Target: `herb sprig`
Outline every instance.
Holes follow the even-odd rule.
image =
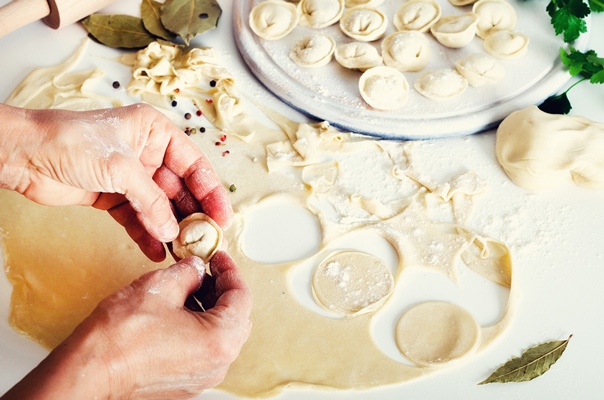
[[[581,82],[588,80],[593,84],[604,84],[604,59],[598,57],[594,49],[583,52],[577,50],[570,46],[568,53],[564,48],[560,48],[560,57],[564,65],[568,67],[572,77],[580,75],[584,77],[572,85],[563,93],[549,97],[538,107],[543,111],[550,113],[561,114],[569,113],[572,107],[567,95],[568,91]],[[556,35],[563,35],[564,43],[570,43],[579,38],[581,34],[587,32],[587,26],[585,18],[593,12],[604,12],[604,0],[587,0],[587,3],[582,0],[551,0],[546,9],[550,17]]]

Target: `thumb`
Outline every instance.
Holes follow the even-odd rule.
[[[177,221],[172,211],[168,197],[147,173],[144,167],[137,159],[136,162],[130,162],[126,171],[130,171],[120,181],[120,187],[115,189],[123,193],[134,209],[137,213],[138,218],[146,230],[156,239],[163,242],[170,242],[176,238],[179,230]]]
[[[200,287],[206,277],[205,270],[205,264],[201,258],[192,256],[194,257],[187,257],[161,271],[161,276],[159,280],[161,286],[158,291],[161,293],[163,298],[177,308],[183,307],[187,298]]]

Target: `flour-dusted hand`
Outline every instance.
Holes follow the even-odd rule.
[[[140,104],[112,109],[77,112],[62,110],[25,110],[0,104],[0,115],[4,124],[0,137],[0,187],[16,190],[32,200],[44,205],[89,205],[106,210],[122,225],[150,259],[160,261],[166,257],[162,243],[171,241],[178,235],[178,225],[173,211],[191,210],[205,212],[223,228],[230,226],[233,216],[227,193],[203,152],[177,127],[166,117],[152,107]]]
[[[210,264],[212,277],[206,276],[204,263],[197,257],[188,257],[166,269],[150,272],[103,300],[87,319],[37,367],[2,398],[4,399],[90,399],[94,398],[169,399],[183,399],[196,396],[203,390],[214,386],[222,381],[230,365],[238,355],[251,330],[250,314],[252,305],[251,294],[233,260],[225,252],[217,252]],[[217,299],[215,305],[204,312],[192,312],[184,306],[186,298],[201,286],[203,279],[214,278],[212,295]]]

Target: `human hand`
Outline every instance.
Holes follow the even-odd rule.
[[[158,270],[145,274],[130,285],[104,299],[87,319],[35,369],[6,395],[6,399],[116,398],[151,399],[161,398],[180,399],[193,397],[222,381],[230,365],[238,355],[251,330],[250,314],[252,303],[251,294],[233,260],[224,252],[219,252],[211,259],[210,266],[215,283],[216,304],[204,312],[194,312],[184,307],[185,299],[197,289],[205,278],[203,262],[199,258],[189,257],[164,270]]]
[[[111,109],[82,112],[59,110],[24,110],[0,104],[0,113],[9,124],[0,130],[0,186],[16,190],[35,202],[46,205],[90,205],[108,211],[127,231],[151,261],[161,261],[166,257],[163,242],[171,242],[178,235],[178,226],[173,211],[183,213],[182,217],[194,212],[203,211],[224,228],[230,225],[233,215],[227,193],[203,152],[178,128],[165,116],[150,106],[136,105]]]

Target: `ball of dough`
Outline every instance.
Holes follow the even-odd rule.
[[[178,237],[172,243],[172,249],[175,255],[181,258],[189,256],[196,256],[201,257],[206,264],[219,249],[223,238],[223,233],[220,227],[209,217],[202,213],[195,213],[188,216],[179,223],[180,232]]]
[[[427,367],[440,366],[459,359],[474,352],[478,345],[480,337],[480,327],[472,315],[459,306],[444,302],[433,301],[420,304],[412,307],[403,313],[397,324],[395,333],[397,346],[403,355],[417,365]]]
[[[509,177],[519,186],[528,190],[536,191],[550,189],[572,181],[581,186],[592,189],[604,189],[604,125],[582,117],[551,114],[545,113],[535,106],[531,106],[508,115],[499,126],[496,136],[496,151],[497,159]]]

